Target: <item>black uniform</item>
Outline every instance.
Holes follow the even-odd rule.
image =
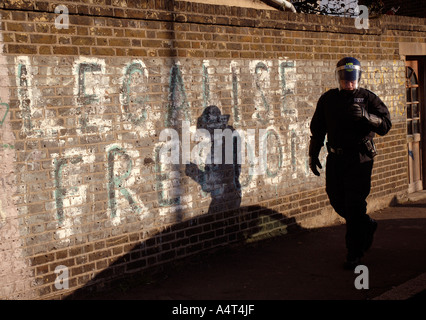
[[[363,253],[371,244],[372,239],[367,239],[371,226],[371,220],[366,213],[367,209],[366,199],[370,192],[374,153],[367,146],[372,140],[375,134],[384,135],[389,131],[392,125],[388,109],[378,96],[368,90],[361,88],[352,92],[336,89],[329,90],[320,97],[310,127],[312,134],[309,155],[317,158],[326,136],[328,153],[326,168],[326,189],[331,205],[339,215],[345,218],[347,227],[346,244],[349,256],[362,258]],[[360,105],[367,117],[353,117],[353,105]],[[377,121],[368,121],[369,116]]]

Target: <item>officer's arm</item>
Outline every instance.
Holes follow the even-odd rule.
[[[323,145],[326,133],[325,107],[325,99],[323,94],[320,98],[317,104],[316,109],[312,118],[310,126],[311,136],[311,144],[313,144],[313,148],[310,148],[309,155],[318,157],[320,151]]]
[[[323,145],[326,133],[325,117],[324,110],[324,99],[325,98],[321,97],[318,102],[316,109],[311,121],[310,127],[311,133],[311,137],[309,147],[309,165],[313,173],[318,176],[320,175],[316,167],[322,168],[319,159],[319,154]]]
[[[380,135],[384,135],[388,133],[392,126],[390,115],[388,109],[381,99],[373,93],[371,91],[368,100],[368,111],[364,108],[357,104],[353,104],[350,109],[353,117],[357,120],[364,120],[370,127],[370,129]]]
[[[370,93],[369,106],[369,111],[367,117],[366,115],[367,120],[371,125],[373,131],[382,136],[388,133],[392,126],[390,115],[389,111],[387,107],[379,97],[373,93]]]

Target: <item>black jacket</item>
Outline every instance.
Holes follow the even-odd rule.
[[[356,90],[353,94],[348,94],[337,89],[332,89],[324,93],[319,100],[310,125],[311,133],[311,144],[313,143],[314,147],[310,149],[310,156],[316,156],[311,153],[319,153],[326,136],[328,145],[336,149],[337,148],[348,151],[359,151],[361,161],[372,160],[367,158],[360,148],[360,145],[365,138],[372,140],[375,134],[384,135],[388,133],[392,125],[388,109],[379,97],[372,92],[366,89],[361,88]],[[367,121],[354,121],[348,110],[352,104],[357,104],[363,107],[368,113],[373,114],[381,118],[383,123],[378,127],[374,127]]]

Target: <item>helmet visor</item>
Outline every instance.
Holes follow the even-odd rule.
[[[346,65],[338,67],[336,70],[336,76],[339,86],[340,89],[351,90],[358,89],[359,83],[361,76],[361,69],[359,65],[346,64]]]

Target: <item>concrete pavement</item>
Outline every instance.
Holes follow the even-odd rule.
[[[206,253],[177,263],[156,276],[144,277],[137,283],[123,283],[121,288],[88,297],[90,299],[100,299],[175,300],[391,300],[424,299],[426,287],[426,193],[411,195],[410,201],[372,213],[371,216],[377,220],[379,224],[372,247],[361,262],[368,268],[358,273],[342,269],[346,252],[344,244],[345,225],[341,224],[315,229],[305,230],[254,243],[223,248],[213,253]],[[356,287],[357,282],[365,287],[360,289]]]

